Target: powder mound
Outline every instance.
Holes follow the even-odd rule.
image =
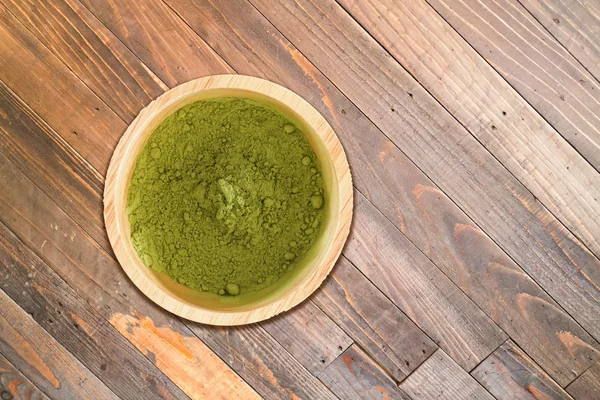
[[[157,271],[165,273],[178,282],[196,290],[231,296],[262,289],[272,284],[297,265],[317,238],[324,216],[325,200],[320,165],[307,139],[297,126],[280,112],[252,100],[237,98],[221,98],[195,102],[180,109],[168,117],[155,129],[136,161],[127,200],[127,212],[131,226],[132,243],[144,264]]]

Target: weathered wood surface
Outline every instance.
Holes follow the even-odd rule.
[[[600,172],[600,84],[580,63],[539,24],[517,0],[511,0],[500,2],[491,2],[479,0],[467,0],[459,2],[440,0],[428,0],[429,4],[464,38],[550,123]],[[593,247],[597,255],[599,249],[597,241]]]
[[[600,255],[600,193],[600,174],[550,125],[466,42],[430,7],[423,1],[363,0],[342,0],[341,3],[360,24],[405,68],[542,203],[564,224],[597,255]],[[593,120],[586,121],[586,129],[574,137],[599,136],[596,144],[600,145],[600,102],[592,114]],[[575,111],[595,103],[600,99],[599,91],[594,101],[568,102]],[[591,144],[586,142],[579,145],[587,150]],[[573,125],[573,116],[564,116]],[[569,90],[577,100],[574,90]],[[600,146],[597,153],[600,161]]]
[[[0,399],[7,400],[13,399],[26,400],[47,400],[48,398],[27,378],[19,371],[4,357],[0,354]]]
[[[405,400],[410,400],[398,387],[396,383],[375,363],[371,360],[367,354],[354,344],[339,357],[322,372],[319,374],[319,378],[341,399],[358,399],[371,400],[375,399],[388,400],[394,399]]]
[[[166,87],[146,68],[136,62],[132,62],[133,57],[129,50],[113,34],[105,34],[105,29],[78,0],[52,0],[41,3],[35,0],[3,1],[6,7],[58,58],[113,110],[124,120],[129,121],[148,103],[163,92]]]
[[[578,0],[519,0],[520,4],[526,8],[534,17],[545,28],[600,82],[600,28],[600,4],[594,1]]]
[[[100,380],[59,344],[22,309],[8,297],[4,291],[0,290],[0,352],[5,357],[39,388],[52,398],[70,398],[119,399]]]
[[[0,274],[3,278],[0,284],[0,288],[7,294],[68,351],[72,354],[118,396],[122,398],[134,399],[143,398],[152,399],[158,392],[163,398],[184,399],[189,398],[176,386],[155,366],[100,315],[90,309],[88,304],[79,298],[76,293],[28,248],[13,235],[4,225],[0,223]]]
[[[83,4],[117,37],[138,57],[145,63],[151,71],[170,87],[183,83],[195,78],[212,74],[232,73],[233,71],[195,32],[173,13],[162,0],[147,0],[143,1],[127,0],[82,0]]]
[[[402,391],[409,395],[412,399],[427,400],[439,400],[443,399],[452,400],[492,400],[495,398],[487,392],[478,382],[462,369],[446,354],[442,350],[438,350],[399,386]]]
[[[275,338],[309,370],[313,375],[317,375],[353,343],[352,339],[331,319],[324,313],[311,301],[307,301],[292,310],[275,317],[262,323],[263,328]],[[311,332],[310,341],[301,339],[306,337],[306,332]]]
[[[473,370],[470,374],[498,400],[529,399],[572,399],[569,395],[528,357],[525,353],[509,340],[500,347]]]
[[[414,324],[409,318],[346,259],[342,256],[330,276],[318,291],[313,295],[312,300],[361,347],[365,349],[371,357],[398,381],[402,380],[431,355],[437,348],[433,341]]]
[[[472,21],[484,28],[502,21],[520,21],[526,26],[503,26],[498,37],[483,29],[474,40],[462,32],[474,26],[444,21],[435,11],[443,0],[424,2],[365,0],[266,2],[262,0],[145,0],[53,0],[46,2],[0,0],[0,219],[20,240],[43,260],[49,275],[63,283],[64,293],[17,291],[17,282],[40,282],[40,275],[0,284],[54,336],[101,380],[114,371],[98,371],[96,359],[107,354],[141,362],[118,379],[139,382],[173,382],[172,396],[267,398],[404,398],[393,382],[401,381],[412,398],[491,398],[462,368],[492,366],[492,360],[526,368],[508,373],[489,390],[520,395],[527,386],[565,393],[550,383],[552,378],[576,398],[597,398],[599,345],[576,321],[598,339],[598,288],[600,263],[559,221],[594,251],[597,175],[567,143],[593,163],[595,126],[579,138],[585,122],[594,121],[597,84],[585,68],[594,75],[598,12],[592,3],[553,1],[513,0],[500,13],[495,2],[484,4],[497,12],[486,25],[475,17]],[[156,308],[133,287],[112,256],[102,225],[100,196],[103,175],[116,142],[137,111],[166,88],[203,75],[234,72],[255,75],[283,84],[310,101],[332,124],[347,151],[362,211],[353,228],[354,239],[323,288],[301,307],[267,323],[237,329],[215,328],[182,322]],[[487,41],[498,49],[511,50],[500,36],[521,34],[527,43],[515,42],[518,48],[538,47],[520,58],[539,62],[502,70],[478,46]],[[97,332],[78,336],[74,325],[52,327],[40,317],[57,311],[43,304],[55,304],[60,295]],[[519,67],[530,74],[524,89],[496,74],[515,74]],[[542,86],[566,70],[585,76],[584,82],[563,81]],[[526,353],[502,351],[513,342],[496,349],[508,336]],[[117,341],[98,351],[100,331]],[[9,358],[18,374],[30,372]],[[464,0],[452,8],[483,4]],[[115,392],[127,398],[127,382]],[[369,34],[373,35],[393,56],[386,53]],[[349,369],[344,354],[354,361]]]
[[[506,337],[504,333],[429,260],[403,236],[397,235],[398,231],[384,216],[371,206],[363,195],[357,192],[355,198],[354,230],[350,234],[344,255],[370,280],[443,349],[464,369],[470,370],[501,344]]]
[[[600,338],[600,320],[596,317],[600,311],[600,261],[591,253],[492,155],[438,103],[348,15],[336,3],[325,6],[305,0],[292,4],[279,2],[276,7],[270,2],[252,0],[254,4],[351,100],[423,171],[461,208],[562,306],[596,338]]]
[[[0,64],[8,67],[0,68],[0,79],[8,86],[84,158],[99,171],[104,173],[108,165],[109,156],[127,125],[94,94],[23,26],[4,6],[0,4]],[[63,110],[73,110],[76,103],[78,112],[71,113],[67,119]]]
[[[70,19],[79,19],[83,20],[74,24],[80,26],[94,25],[95,31],[83,28],[79,30],[74,28],[70,35],[80,35],[84,40],[82,46],[79,40],[67,43],[73,47],[68,50],[76,54],[92,50],[86,50],[87,43],[93,43],[97,37],[108,38],[115,37],[99,23],[92,14],[83,13],[83,15],[73,14]],[[316,360],[307,360],[308,355],[315,355],[324,351],[323,346],[317,342],[312,340],[312,335],[307,335],[305,331],[299,331],[295,338],[296,342],[292,343],[286,339],[286,335],[280,331],[274,330],[273,333],[282,335],[280,342],[285,345],[290,344],[289,350],[301,360],[306,362],[306,366],[317,365],[321,363],[322,356],[318,356]],[[41,17],[38,22],[41,25],[49,25],[44,31],[45,35],[50,36],[43,39],[47,42],[58,43],[62,45],[63,41],[59,30],[54,29],[50,26],[51,22]],[[128,71],[127,65],[132,65],[138,68],[145,68],[133,54],[123,51],[120,57],[127,64],[117,70],[122,71]],[[105,250],[110,251],[110,247],[107,243],[106,236],[102,227],[102,223],[96,224],[96,232],[92,232],[86,229],[92,236],[97,241],[103,246]],[[112,65],[118,62],[108,53],[100,52],[96,52],[95,64],[102,65]],[[68,58],[63,60],[72,70],[84,69],[79,64],[80,60]],[[64,14],[68,14],[70,7],[78,7],[75,1],[71,6],[61,1],[55,2],[57,7],[65,8]],[[330,355],[336,355],[340,353],[338,349],[339,343],[331,343],[331,348],[326,350]],[[146,76],[136,76],[136,81],[146,82],[149,87],[153,83],[147,81],[156,79],[148,75]],[[123,104],[121,109],[130,109],[126,99],[122,99],[117,96],[112,100]],[[102,220],[101,208],[97,211],[89,210],[89,215]],[[79,181],[94,183],[99,179],[85,177]],[[102,74],[102,69],[87,70],[87,74]],[[87,222],[83,216],[83,221],[79,218],[74,218],[76,222],[88,227]],[[76,193],[83,190],[72,188],[70,193]],[[107,160],[111,157],[111,152],[106,152],[105,156]],[[147,101],[146,96],[138,100],[141,102]],[[300,340],[304,340],[304,346],[298,345]],[[312,351],[306,352],[312,346],[316,347]],[[36,157],[43,159],[43,156],[36,153]],[[55,53],[59,53],[59,49],[53,49]],[[66,175],[70,178],[74,175],[69,173]],[[133,91],[133,95],[137,95],[138,91]],[[45,12],[52,14],[48,8]],[[102,81],[102,77],[98,77],[98,81]],[[102,233],[96,234],[99,229]],[[320,310],[314,311],[322,314]],[[228,69],[222,72],[230,72]],[[119,109],[114,109],[116,113]],[[42,182],[38,185],[43,186]],[[68,193],[69,189],[64,191]],[[81,96],[85,96],[82,92]],[[22,16],[25,18],[26,14]]]
[[[567,387],[567,392],[576,400],[592,400],[600,398],[600,363],[597,363],[585,372]]]

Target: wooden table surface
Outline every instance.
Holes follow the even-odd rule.
[[[600,399],[600,1],[591,0],[0,0],[0,398],[113,399],[452,399]],[[355,214],[350,238],[330,278],[307,302],[271,320],[237,328],[217,328],[184,321],[158,308],[132,285],[113,256],[102,221],[102,192],[107,165],[117,141],[139,110],[167,89],[199,76],[236,72],[265,78],[290,88],[312,103],[334,127],[347,153],[354,178]]]

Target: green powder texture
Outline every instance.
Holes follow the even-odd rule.
[[[126,211],[130,220],[132,243],[145,265],[157,271],[165,273],[178,282],[196,290],[232,296],[261,289],[274,283],[299,262],[316,240],[324,217],[325,199],[319,163],[307,139],[294,123],[278,111],[255,101],[239,98],[220,98],[195,102],[180,109],[165,119],[156,129],[137,158],[128,195]]]

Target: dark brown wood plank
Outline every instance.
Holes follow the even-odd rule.
[[[398,230],[358,192],[355,192],[355,211],[353,227],[343,254],[372,282],[385,294],[464,369],[470,370],[485,358],[507,338],[503,331],[493,324],[488,323],[489,319],[433,264],[405,237],[398,234]]]
[[[0,398],[8,400],[14,399],[25,400],[47,400],[48,398],[27,378],[10,363],[7,359],[0,355]]]
[[[414,399],[425,400],[440,400],[444,399],[451,400],[492,400],[495,398],[487,392],[478,382],[462,369],[447,355],[442,350],[438,350],[412,374],[404,381],[400,385],[400,389]]]
[[[429,0],[428,3],[454,28],[547,120],[600,172],[600,83],[537,22],[517,0],[495,1],[468,0],[460,3],[443,0]],[[598,243],[593,248],[598,255]]]
[[[322,78],[312,65],[290,46],[281,35],[276,35],[273,27],[249,4],[243,1],[214,1],[210,4],[180,0],[167,2],[200,34],[210,32],[204,39],[221,55],[228,57],[227,61],[240,73],[257,74],[283,83],[315,103],[325,115],[333,115],[333,123],[340,124],[343,118],[347,133],[362,132],[364,140],[355,140],[350,147],[346,145],[349,154],[358,152],[379,136],[371,137],[365,134],[376,131],[365,119],[361,120],[360,113],[325,80],[321,83]],[[446,298],[439,302],[434,301],[428,312],[434,315],[423,312],[418,297],[410,297],[407,305],[400,306],[398,297],[394,300],[403,311],[408,307],[418,309],[419,313],[407,313],[429,336],[436,340],[464,365],[475,365],[502,342],[503,335],[496,326],[446,279],[442,279],[438,290],[450,297],[458,303],[448,304]],[[446,319],[454,321],[448,324],[455,326],[457,330],[446,330],[435,323]],[[414,277],[422,284],[430,287],[425,276]],[[357,171],[364,162],[358,161],[352,171]],[[370,173],[376,168],[373,164],[365,169]],[[252,63],[248,62],[248,49],[251,49]],[[466,308],[461,310],[457,304],[463,304]],[[464,323],[463,318],[470,319],[471,323]],[[338,133],[344,135],[344,130],[339,128]],[[351,117],[344,117],[348,112],[352,112]],[[402,236],[397,230],[393,235]],[[380,149],[376,154],[379,161]],[[382,178],[376,175],[376,182]],[[480,335],[486,331],[485,338]],[[457,312],[448,312],[449,308]],[[358,128],[366,128],[364,132]]]
[[[363,0],[342,0],[341,3],[366,30],[397,60],[474,136],[543,204],[585,244],[596,254],[600,255],[600,182],[600,174],[539,114],[449,25],[430,7],[423,1]],[[578,101],[565,103],[556,97],[556,105],[571,130],[578,123],[572,114],[584,107]],[[600,114],[595,120],[583,121],[586,125],[574,138],[597,137],[597,144],[600,145]],[[585,142],[579,145],[588,150],[591,143]],[[578,92],[568,92],[571,97],[578,98]],[[600,101],[600,91],[594,98]],[[600,147],[597,152],[600,162]],[[600,102],[596,110],[600,113]]]
[[[22,241],[36,252],[70,286],[140,351],[145,355],[154,354],[150,358],[159,369],[192,398],[201,398],[209,393],[216,398],[229,398],[237,396],[247,398],[258,398],[254,391],[185,326],[181,322],[152,304],[131,283],[120,266],[69,217],[7,159],[0,154],[0,218]]]
[[[13,162],[33,181],[60,204],[62,208],[82,225],[84,229],[103,244],[106,248],[110,248],[106,237],[102,215],[97,211],[102,209],[102,194],[104,178],[95,170],[41,119],[19,100],[15,96],[10,89],[0,82],[0,150],[5,155]]]
[[[352,339],[329,317],[323,312],[311,301],[305,301],[301,305],[260,324],[269,333],[314,375],[318,375],[323,370],[346,349],[353,343]],[[307,335],[310,339],[310,343],[303,339]]]
[[[362,399],[369,400],[378,399],[387,400],[396,399],[409,400],[409,398],[399,389],[397,385],[377,364],[373,362],[365,352],[355,345],[352,345],[339,357],[324,370],[318,377],[341,399]]]
[[[560,304],[596,338],[600,338],[600,320],[596,317],[600,312],[600,262],[483,147],[349,16],[335,3],[323,9],[308,0],[282,4],[277,7],[262,1],[252,0],[264,14],[339,88],[423,171],[462,209]],[[294,55],[297,49],[287,49]],[[385,156],[385,148],[379,149]],[[168,0],[182,2],[187,0]]]
[[[6,295],[4,291],[0,290],[0,353],[22,372],[51,398],[70,398],[119,399],[101,381],[59,344],[46,332],[24,311]]]
[[[600,6],[597,2],[576,0],[519,0],[520,4],[524,6],[535,18],[541,24],[593,75],[600,81]]]
[[[0,273],[3,277],[0,287],[47,332],[68,351],[73,355],[119,397],[125,399],[153,398],[157,396],[168,399],[189,399],[186,395],[99,314],[95,312],[61,279],[29,249],[12,234],[4,225],[0,223]]]
[[[600,363],[597,363],[585,372],[567,387],[567,392],[576,400],[596,400],[600,398]]]
[[[134,61],[131,53],[119,40],[112,35],[103,34],[105,29],[78,0],[52,0],[41,3],[34,0],[19,1],[3,0],[4,5],[57,57],[63,62],[95,93],[114,111],[125,121],[131,121],[144,106],[168,88],[146,68]]]
[[[164,82],[171,87],[201,76],[215,74],[232,73],[233,71],[209,46],[173,13],[169,10],[165,3],[160,0],[135,1],[131,0],[82,0],[83,4],[129,48]]]
[[[218,327],[196,324],[191,327],[201,340],[207,344],[236,371],[253,385],[263,398],[276,400],[281,399],[333,399],[337,398],[330,390],[312,375],[299,363],[271,336],[258,324],[247,325],[235,328]],[[274,360],[276,360],[277,369],[273,369]]]
[[[105,173],[112,151],[127,125],[94,94],[27,30],[4,6],[0,4],[0,64],[6,67],[0,68],[0,79],[28,104],[58,132],[60,136],[72,146],[101,173]],[[77,112],[64,112],[67,110],[77,110]]]
[[[570,399],[572,398],[521,350],[510,340],[505,343],[472,371],[471,375],[498,400],[509,400],[526,399],[530,400],[541,399]]]
[[[37,28],[41,32],[38,36],[50,46],[58,46],[52,49],[60,56],[59,52],[78,54],[92,51],[86,47],[94,43],[103,48],[97,41],[101,37],[109,45],[117,40],[87,9],[81,10],[82,6],[75,0],[66,2],[59,0],[52,2],[53,6],[40,10],[40,17],[35,23],[39,25],[47,24],[45,28]],[[284,331],[275,329],[271,332],[281,341],[294,356],[305,363],[308,368],[322,368],[322,359],[333,359],[342,352],[337,347],[350,340],[341,330],[337,329],[331,321],[328,326],[330,330],[330,335],[323,335],[323,341],[314,341],[312,335],[306,330],[297,330],[294,342],[289,341],[288,336]],[[129,64],[142,69],[147,69],[131,52],[118,50],[118,60],[107,53],[99,51],[95,53],[94,63],[100,65],[113,65],[121,61],[125,64],[119,71],[129,70]],[[63,41],[61,30],[53,25],[54,18],[69,18],[70,24],[78,29],[71,29],[64,35],[80,36],[84,42],[78,41]],[[78,60],[66,57],[60,57],[73,70],[78,71],[81,67]],[[149,88],[153,83],[150,76],[138,75],[135,79],[145,83]],[[87,70],[87,74],[98,74],[98,83],[103,81],[103,69]],[[121,103],[123,109],[130,108],[126,100],[115,96],[112,100]],[[105,243],[104,232],[99,240],[96,235],[92,234],[106,250],[110,249]],[[138,91],[133,89],[132,94],[142,103],[149,100],[145,97],[137,97]],[[329,319],[317,309],[313,312],[320,314],[322,320]],[[71,9],[82,11],[74,15]],[[165,12],[163,4],[163,9],[157,8],[158,12]],[[95,216],[99,215],[101,219],[101,213],[91,213]],[[185,63],[189,60],[180,60],[179,63]],[[318,358],[309,360],[310,355]],[[215,64],[226,65],[222,61]],[[232,70],[224,68],[224,73]],[[90,25],[94,30],[85,28]],[[176,18],[171,12],[171,19]],[[184,25],[182,21],[178,20],[180,24]],[[299,314],[295,318],[302,318]],[[57,24],[62,27],[63,23]],[[72,19],[81,19],[76,21]]]
[[[317,292],[312,296],[312,300],[362,348],[397,381],[403,380],[438,348],[421,330],[343,256],[342,256],[329,277]]]

